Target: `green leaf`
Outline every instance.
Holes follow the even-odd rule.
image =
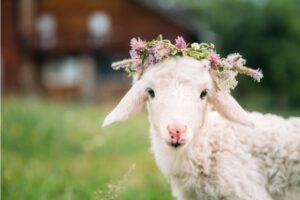
[[[150,54],[146,51],[143,51],[141,55],[142,59],[142,64],[144,65],[145,62],[149,55]]]
[[[163,40],[163,38],[162,34],[159,34],[157,38],[158,42],[159,41]]]

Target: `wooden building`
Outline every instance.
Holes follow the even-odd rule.
[[[111,72],[110,63],[115,60],[128,56],[129,42],[132,37],[140,37],[144,39],[152,39],[161,33],[165,38],[174,39],[180,34],[192,42],[196,37],[186,23],[176,23],[184,20],[182,18],[175,20],[168,17],[168,10],[152,7],[140,0],[112,0],[108,1],[96,0],[2,0],[1,14],[2,44],[2,67],[3,71],[2,88],[5,93],[14,92],[33,92],[50,96],[86,96],[91,99],[94,94],[100,94],[95,97],[101,99],[108,96],[109,91],[121,91],[128,86],[128,79],[122,78],[120,74]],[[80,66],[77,70],[71,66]],[[63,74],[70,78],[65,78]],[[115,75],[119,78],[114,79]],[[119,83],[123,80],[124,84]],[[60,77],[62,80],[60,86]]]

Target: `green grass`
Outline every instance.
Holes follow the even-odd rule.
[[[110,110],[111,106],[84,105],[51,103],[35,100],[27,100],[5,99],[2,105],[2,172],[1,197],[6,200],[27,199],[33,200],[54,199],[105,199],[117,190],[117,199],[146,199],[164,200],[172,199],[169,187],[157,168],[150,150],[147,119],[144,113],[136,116],[125,123],[118,123],[106,128],[100,127],[104,117]],[[135,170],[130,170],[135,163]]]
[[[58,199],[79,199],[106,200],[110,199],[117,193],[117,199],[157,200],[161,199],[165,200],[172,199],[169,187],[156,166],[150,149],[147,118],[145,113],[141,113],[124,123],[120,122],[105,128],[100,127],[104,117],[113,107],[107,106],[51,103],[43,101],[31,100],[4,99],[2,106],[2,172],[1,197],[6,200],[27,199],[31,200]],[[273,110],[271,111],[285,116],[294,115],[299,116],[299,110]],[[270,111],[256,104],[250,103],[258,101],[249,101],[244,108],[251,110]],[[131,170],[133,163],[136,167],[135,170]]]

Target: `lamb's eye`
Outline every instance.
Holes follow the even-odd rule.
[[[205,89],[201,92],[200,97],[202,99],[204,99],[207,95],[208,92],[207,89]]]
[[[146,90],[151,98],[154,98],[155,97],[155,93],[153,89],[151,88],[147,88]]]

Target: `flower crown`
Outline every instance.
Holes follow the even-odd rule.
[[[116,70],[123,68],[128,72],[129,76],[133,76],[136,79],[140,79],[144,71],[150,66],[160,62],[167,58],[179,56],[188,56],[198,60],[208,59],[211,67],[210,70],[214,81],[217,87],[221,90],[230,92],[230,90],[235,88],[237,84],[236,75],[240,73],[247,75],[253,78],[254,80],[259,82],[263,75],[260,69],[255,70],[244,66],[247,61],[238,53],[228,55],[226,58],[221,58],[219,54],[216,53],[214,44],[200,43],[193,43],[190,45],[186,43],[182,36],[175,39],[175,44],[172,44],[170,40],[163,39],[160,34],[158,38],[147,42],[142,40],[139,38],[132,38],[130,42],[131,49],[130,54],[131,58],[124,60],[112,63],[112,68]]]

